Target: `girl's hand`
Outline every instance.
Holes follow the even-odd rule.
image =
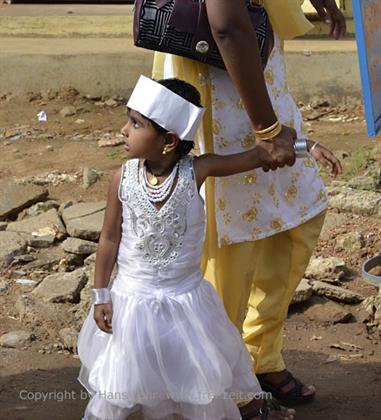
[[[308,141],[308,148],[312,157],[317,161],[321,163],[330,173],[334,177],[342,173],[342,167],[340,162],[334,155],[330,150],[319,144],[311,151],[311,147],[316,143],[312,141]]]
[[[107,333],[112,334],[112,313],[113,315],[112,306],[111,302],[106,304],[100,304],[94,305],[94,319],[98,327],[103,331]]]

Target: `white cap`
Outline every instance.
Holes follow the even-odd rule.
[[[147,118],[153,121],[166,130],[175,132],[181,140],[193,141],[206,109],[194,105],[164,86],[145,76],[141,75],[132,93],[127,105],[131,109],[135,110]]]

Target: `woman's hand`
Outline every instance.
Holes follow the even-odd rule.
[[[342,167],[340,162],[334,155],[330,150],[319,144],[311,151],[311,149],[315,142],[308,140],[308,148],[312,157],[317,161],[321,163],[330,173],[334,177],[342,173]]]
[[[265,172],[286,166],[292,166],[295,162],[294,140],[296,137],[296,132],[292,127],[282,126],[282,130],[278,136],[271,140],[266,140],[258,141],[255,147],[257,147],[263,162],[262,167]]]
[[[112,306],[111,302],[106,304],[100,304],[94,305],[94,319],[98,327],[103,331],[107,333],[112,334],[112,313],[113,315]]]
[[[345,35],[346,31],[346,22],[345,18],[343,14],[337,6],[335,0],[310,0],[312,5],[316,10],[319,16],[322,21],[330,26],[330,34],[336,39],[340,39]]]

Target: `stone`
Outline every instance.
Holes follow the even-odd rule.
[[[377,180],[375,178],[368,176],[357,176],[348,181],[348,187],[353,188],[357,190],[362,190],[373,191],[377,188],[378,184]]]
[[[369,316],[369,318],[368,322],[372,325],[378,326],[381,325],[381,289],[380,287],[378,294],[374,296],[371,296],[367,298],[362,302],[362,306],[365,310]]]
[[[307,268],[305,272],[305,276],[307,279],[322,280],[326,280],[335,282],[344,276],[346,268],[343,260],[336,257],[312,257]]]
[[[74,204],[71,200],[67,201],[62,203],[61,204],[58,209],[58,213],[61,218],[62,216],[62,214],[64,210],[68,208]]]
[[[39,202],[28,208],[22,211],[18,216],[17,220],[19,221],[24,219],[28,217],[31,217],[39,215],[44,213],[54,208],[57,209],[59,208],[59,203],[54,200],[48,200],[44,202]]]
[[[0,280],[0,293],[3,293],[7,291],[10,285],[6,280]]]
[[[349,291],[349,290],[320,281],[315,281],[311,283],[315,293],[321,296],[324,296],[328,298],[342,302],[354,304],[362,302],[365,298],[363,296],[355,292]]]
[[[18,279],[15,281],[17,285],[18,284],[24,286],[35,287],[37,285],[37,281],[29,279],[21,278],[22,279]]]
[[[310,300],[311,304],[304,312],[304,316],[305,315],[312,321],[320,322],[325,324],[329,324],[346,323],[353,319],[353,314],[349,311],[342,305],[341,305],[323,297],[315,296]]]
[[[24,209],[39,201],[44,201],[48,196],[48,191],[32,185],[20,185],[14,182],[6,181],[0,181],[0,221],[3,221],[7,219],[13,218]]]
[[[96,183],[99,178],[98,172],[93,169],[86,167],[83,171],[83,188],[87,189],[92,185]]]
[[[62,341],[63,347],[65,349],[67,349],[72,352],[76,352],[77,347],[78,333],[75,329],[71,328],[64,328],[59,331],[59,335]]]
[[[313,293],[313,289],[308,280],[306,279],[302,279],[295,291],[293,298],[291,302],[291,305],[297,303],[305,302],[306,301],[311,297]]]
[[[33,334],[27,331],[23,330],[15,330],[10,332],[9,332],[0,336],[0,346],[5,347],[14,348],[18,348],[18,349],[26,346],[35,338]]]
[[[116,107],[118,106],[118,102],[111,98],[105,101],[105,105],[111,107]]]
[[[77,238],[69,237],[62,244],[63,249],[67,252],[70,253],[82,255],[86,255],[87,256],[96,252],[97,248],[97,244],[93,242]]]
[[[6,231],[0,231],[0,268],[3,268],[10,264],[15,256],[22,254],[26,250],[27,244],[27,237],[24,235],[19,233]]]
[[[324,223],[322,230],[320,234],[320,240],[327,240],[331,239],[333,229],[345,223],[346,221],[346,214],[328,212],[325,218]]]
[[[364,247],[365,243],[365,241],[363,235],[359,232],[350,232],[343,234],[339,235],[336,237],[335,246],[337,250],[344,250],[350,252],[355,252],[360,250]]]
[[[78,269],[69,273],[60,273],[49,275],[31,292],[34,296],[40,297],[44,302],[63,303],[65,302],[78,303],[81,289],[84,287],[87,281],[87,275],[83,269]]]
[[[106,137],[102,138],[98,141],[98,145],[100,148],[107,147],[113,147],[121,145],[125,144],[124,143],[124,137],[121,135],[117,135],[116,137],[112,138]]]
[[[58,331],[63,328],[71,327],[75,322],[74,316],[70,310],[74,305],[71,303],[59,303],[44,302],[40,297],[34,296],[31,291],[30,293],[23,293],[18,296],[15,303],[15,310],[23,325],[34,329],[38,328],[40,339],[47,338],[56,340],[59,338]]]
[[[381,216],[381,194],[376,192],[366,191],[347,190],[343,191],[335,195],[331,196],[329,202],[330,206],[344,212],[350,212],[355,214],[371,216]]]
[[[66,230],[58,214],[57,210],[54,208],[50,210],[37,216],[27,218],[21,221],[9,223],[7,227],[7,231],[20,232],[27,233],[36,236],[52,235],[59,240],[63,239],[66,235]]]
[[[63,117],[67,117],[75,115],[76,113],[77,112],[75,107],[73,106],[66,106],[60,110],[59,114]]]
[[[89,265],[95,264],[96,258],[96,253],[94,253],[90,255],[84,260],[84,265],[87,266],[91,266]]]
[[[71,183],[76,181],[78,177],[78,174],[66,174],[65,172],[61,172],[57,170],[53,170],[55,171],[40,174],[26,177],[22,178],[17,181],[20,185],[33,184],[43,186],[51,184],[51,185],[56,186],[62,183]]]
[[[8,224],[7,222],[0,222],[0,231],[5,231]]]
[[[37,248],[47,248],[53,245],[55,241],[56,237],[56,233],[53,229],[49,228],[45,229],[42,229],[44,230],[37,232],[33,232],[31,237],[29,241],[30,246]]]
[[[64,210],[62,214],[63,219],[66,225],[66,229],[70,236],[88,240],[97,241],[99,238],[103,223],[104,214],[104,210],[106,206],[106,201],[96,202],[74,204],[74,205]]]

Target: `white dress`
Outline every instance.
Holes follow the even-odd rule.
[[[204,203],[197,190],[191,157],[185,157],[180,162],[178,180],[171,197],[159,211],[145,196],[139,181],[139,163],[137,159],[128,161],[124,166],[119,193],[123,208],[122,235],[117,259],[118,274],[110,283],[113,311],[113,334],[104,333],[97,326],[93,318],[93,305],[81,329],[78,341],[78,352],[82,364],[78,379],[92,396],[84,415],[85,420],[118,420],[127,418],[133,412],[141,410],[145,419],[230,420],[241,419],[236,403],[251,398],[262,390],[252,370],[252,362],[238,331],[229,320],[220,300],[211,284],[202,278],[200,264],[205,228]]]

